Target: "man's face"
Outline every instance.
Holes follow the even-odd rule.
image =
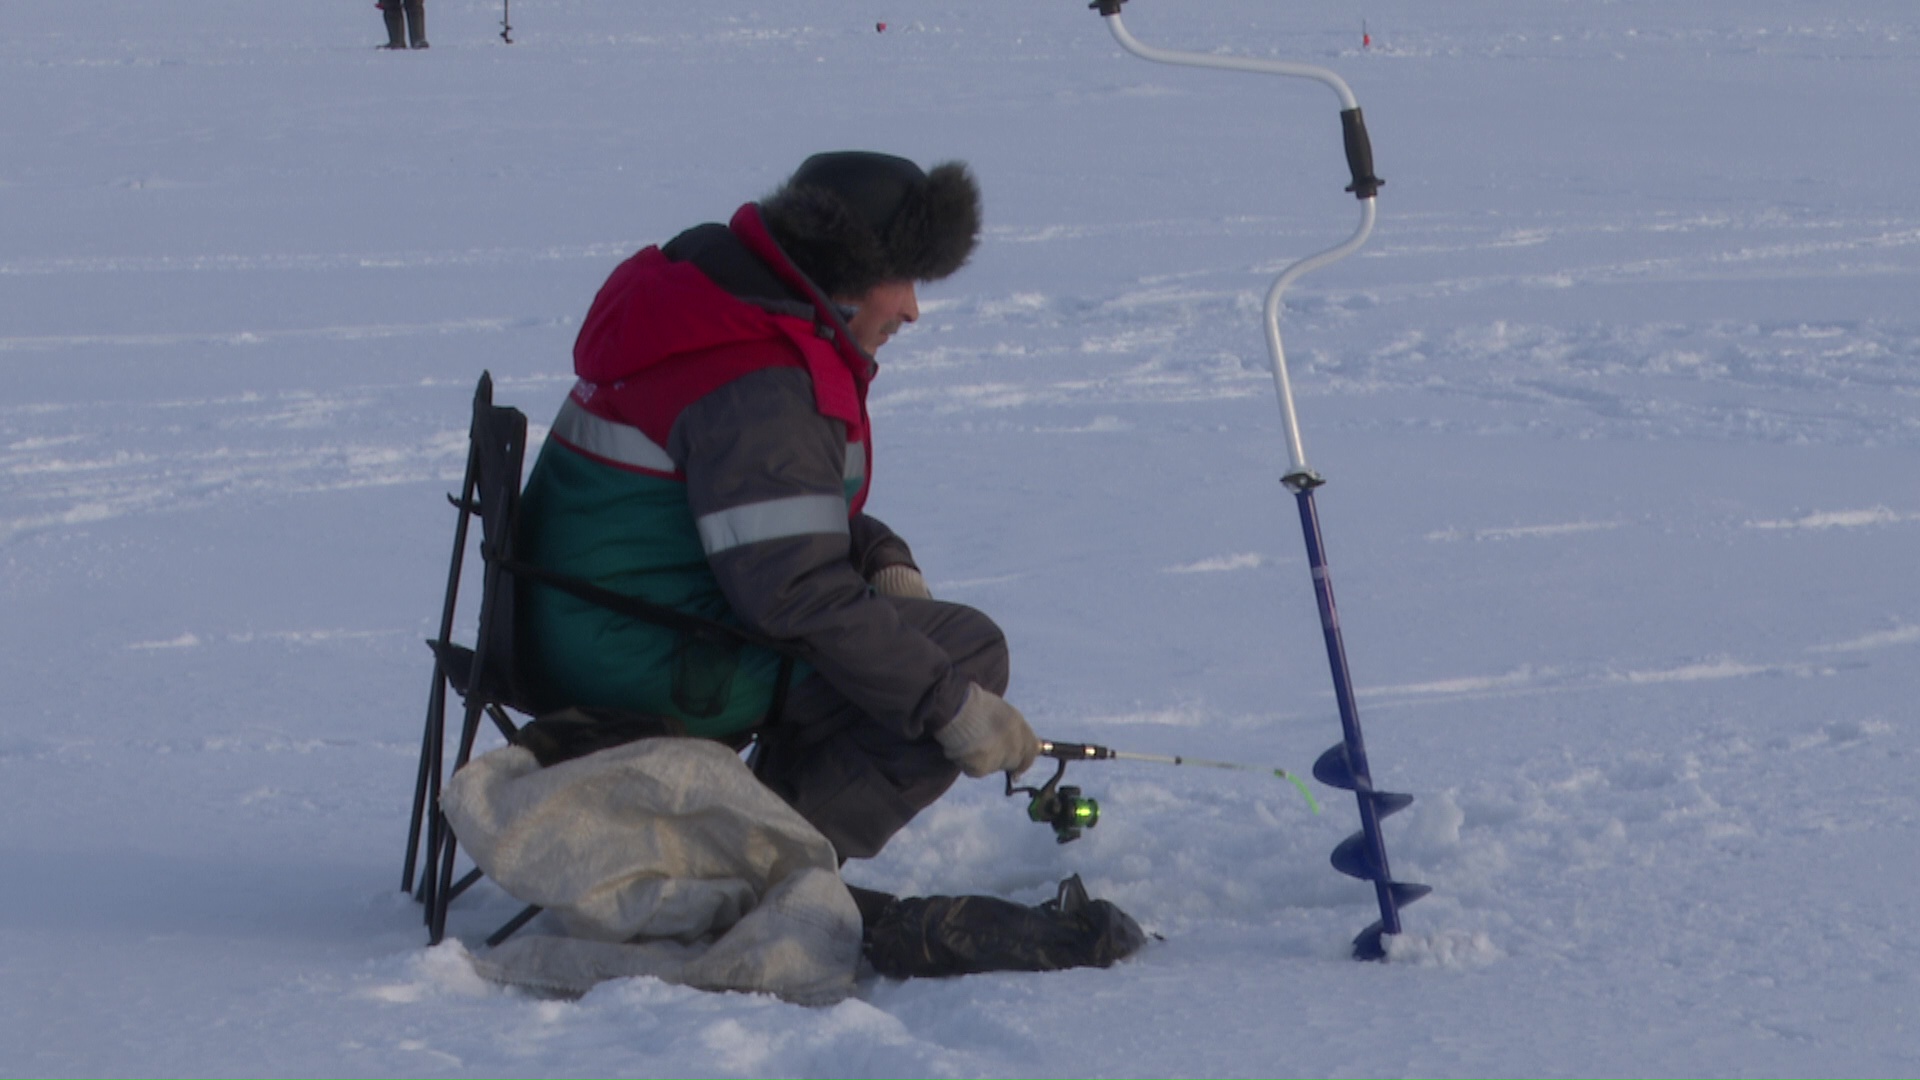
[[[856,342],[869,354],[875,354],[903,324],[916,322],[919,314],[914,281],[881,282],[863,295],[847,302],[855,311],[847,324]]]

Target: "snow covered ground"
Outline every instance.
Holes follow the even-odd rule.
[[[985,245],[883,356],[874,510],[912,540],[937,592],[994,613],[1015,646],[1014,699],[1047,737],[1304,769],[1339,736],[1257,317],[1271,275],[1352,228],[1334,97],[1312,83],[1162,68],[1125,55],[1080,0],[705,0],[698,4],[559,0],[514,6],[516,45],[498,40],[498,3],[432,0],[431,51],[389,54],[365,2],[8,4],[0,59],[0,747],[0,1072],[9,1075],[1912,1075],[1920,1069],[1915,893],[1920,890],[1920,197],[1920,13],[1909,0],[1478,0],[1303,4],[1250,0],[1137,0],[1126,21],[1148,43],[1331,64],[1365,105],[1384,188],[1374,242],[1295,289],[1284,323],[1376,779],[1420,800],[1386,827],[1397,877],[1432,884],[1385,965],[1347,960],[1347,939],[1375,917],[1369,889],[1330,870],[1326,853],[1356,825],[1351,797],[1321,788],[1322,816],[1271,778],[1121,763],[1074,768],[1105,817],[1081,842],[1059,847],[990,781],[965,783],[850,880],[902,892],[984,891],[1035,902],[1075,871],[1166,939],[1115,970],[865,985],[827,1010],[630,980],[566,1003],[483,985],[465,958],[515,902],[490,893],[456,907],[453,942],[432,951],[398,880],[420,722],[472,384],[482,368],[540,425],[563,396],[576,323],[605,273],[627,252],[766,192],[809,151],[856,146],[972,162],[989,200]]]

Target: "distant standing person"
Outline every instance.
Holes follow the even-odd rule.
[[[384,47],[388,49],[429,48],[425,30],[424,0],[380,0],[379,6],[382,11],[390,40]]]

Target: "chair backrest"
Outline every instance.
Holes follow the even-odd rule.
[[[473,503],[464,509],[479,515],[482,525],[483,587],[469,693],[476,688],[487,697],[523,709],[529,704],[516,646],[519,584],[518,576],[502,568],[515,558],[515,536],[527,436],[527,418],[517,408],[493,406],[491,376],[484,373],[476,390],[470,434],[471,459],[474,469]]]
[[[442,940],[448,902],[480,877],[477,870],[456,884],[451,876],[457,843],[438,808],[447,759],[447,688],[456,689],[466,702],[452,766],[456,770],[470,759],[480,718],[488,715],[508,739],[517,734],[502,705],[530,713],[519,675],[515,642],[516,576],[502,567],[511,560],[526,442],[527,419],[517,410],[493,406],[491,375],[483,373],[475,390],[467,466],[460,496],[447,496],[458,512],[439,633],[427,642],[435,657],[435,678],[430,692],[403,874],[403,888],[412,891],[415,871],[423,860],[418,896],[424,904],[432,943]],[[473,517],[481,518],[482,590],[474,648],[469,649],[452,642],[457,600],[464,573]],[[500,941],[539,909],[532,907],[495,936]]]

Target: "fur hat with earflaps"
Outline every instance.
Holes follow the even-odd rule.
[[[766,226],[792,261],[830,298],[851,299],[886,281],[935,281],[951,275],[967,261],[977,242],[981,219],[979,188],[964,163],[947,161],[926,172],[905,158],[865,151],[844,151],[812,155],[781,187],[759,204]]]

